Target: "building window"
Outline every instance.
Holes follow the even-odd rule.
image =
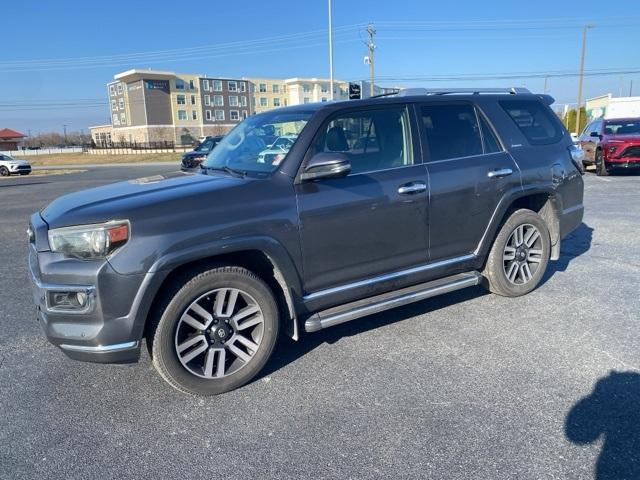
[[[111,105],[112,111],[117,111],[118,107],[117,106],[117,101],[114,99],[111,100]]]
[[[309,97],[304,97],[303,99],[303,103],[306,104],[310,103],[310,101]]]
[[[241,102],[242,106],[247,106],[247,98],[246,96],[242,96],[241,98]]]
[[[236,92],[237,90],[237,82],[235,81],[228,81],[228,91],[232,92]]]
[[[118,85],[117,83],[117,92],[118,94],[122,94],[123,92],[123,86],[120,82]]]
[[[246,82],[241,82],[240,85],[240,91],[242,92],[246,92]]]
[[[204,79],[203,82],[203,90],[205,91],[209,91],[210,87],[210,84],[208,79]]]
[[[195,95],[191,95],[190,99],[191,101],[191,105],[196,105],[196,97]]]
[[[193,90],[195,89],[194,81],[193,80],[189,80],[189,87],[192,91]]]
[[[177,104],[180,105],[185,105],[186,103],[186,96],[184,95],[177,95]]]
[[[205,117],[207,121],[211,121],[212,119],[212,117],[211,110],[205,110]]]
[[[263,107],[267,107],[268,105],[268,101],[267,97],[260,97],[260,106]]]
[[[192,120],[197,120],[198,118],[197,112],[196,110],[192,110]]]
[[[176,79],[175,82],[175,88],[178,90],[184,90],[185,88],[185,84],[183,80],[181,79]]]
[[[264,93],[267,92],[267,84],[263,83],[260,83],[259,86],[259,91],[260,93]]]
[[[204,98],[204,104],[205,106],[209,106],[211,105],[210,100],[210,95],[205,95]]]
[[[239,111],[237,110],[230,110],[230,120],[234,121],[238,121],[240,117],[239,115]]]
[[[114,126],[119,126],[120,124],[119,118],[117,113],[112,115],[112,120]]]
[[[232,106],[239,106],[239,103],[238,96],[229,96],[229,105]]]
[[[311,90],[310,86],[307,84],[303,84],[303,92],[305,93],[309,93]]]
[[[225,117],[224,110],[215,110],[215,120],[220,121],[224,121],[225,119]]]
[[[327,85],[325,84],[324,83],[321,87],[321,93],[328,93],[328,89],[329,90]]]
[[[216,91],[222,91],[222,81],[220,80],[213,80],[213,90]]]
[[[214,101],[214,105],[217,106],[224,106],[224,97],[221,95],[214,95],[213,99]]]
[[[119,109],[124,110],[125,107],[124,98],[120,98],[118,99]]]
[[[187,120],[187,114],[186,110],[178,110],[177,113],[178,120]]]
[[[278,84],[273,84],[272,87],[272,92],[276,94],[280,93],[280,89]]]
[[[327,100],[327,97],[322,97],[321,100],[321,102],[327,102],[328,98]]]
[[[110,94],[111,96],[115,96],[116,92],[115,90],[115,86],[114,85],[110,85],[109,88]]]
[[[126,125],[126,117],[125,113],[121,113],[120,116],[120,121],[122,125]]]
[[[277,98],[273,98],[273,106],[276,107],[280,107],[281,103],[280,102],[280,98],[276,97]]]
[[[242,113],[242,118],[245,119],[248,117],[248,113],[247,110],[243,110]]]

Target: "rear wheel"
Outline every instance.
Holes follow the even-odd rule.
[[[5,166],[0,166],[0,176],[9,176],[10,173],[7,167]]]
[[[173,294],[156,325],[153,334],[152,352],[153,364],[162,377],[171,385],[181,391],[197,395],[214,395],[240,387],[255,377],[270,357],[277,339],[279,326],[278,311],[274,297],[268,286],[259,278],[244,268],[236,267],[220,267],[198,274],[182,285],[176,285]]]
[[[609,171],[606,167],[606,165],[601,150],[597,150],[595,155],[596,173],[597,176],[607,176],[609,175]]]
[[[549,260],[551,247],[549,231],[545,221],[536,213],[527,209],[519,209],[511,214],[502,227],[495,240],[488,257],[483,273],[485,280],[485,285],[491,292],[510,297],[520,296],[530,292],[538,285],[544,274]]]

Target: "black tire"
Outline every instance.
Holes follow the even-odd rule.
[[[606,167],[602,154],[602,150],[596,150],[595,156],[596,174],[598,176],[608,176],[609,174],[610,173]]]
[[[9,176],[10,174],[9,170],[4,166],[0,166],[0,176]]]
[[[202,396],[216,395],[235,389],[251,381],[265,365],[273,351],[278,337],[279,327],[279,319],[278,308],[272,292],[264,281],[251,272],[243,268],[230,266],[211,269],[187,278],[177,279],[167,292],[165,303],[158,308],[156,319],[147,336],[147,341],[151,340],[150,348],[154,367],[166,382],[182,392]],[[193,373],[182,363],[178,353],[178,340],[180,320],[194,301],[217,289],[238,289],[250,296],[261,309],[263,323],[259,345],[248,361],[242,363],[239,369],[219,378],[205,378]],[[231,354],[227,355],[226,360],[231,360]]]
[[[507,297],[514,297],[526,294],[535,289],[544,275],[550,257],[551,245],[549,231],[545,221],[536,213],[527,209],[520,209],[513,212],[504,223],[495,239],[487,259],[483,273],[484,280],[483,285],[492,292]],[[513,236],[520,226],[526,233],[536,229],[539,234],[532,243],[532,248],[526,248],[526,242],[522,242],[520,249],[513,249],[514,260],[506,261],[507,255],[506,247],[512,248]],[[517,270],[514,283],[508,276],[514,263]],[[526,282],[523,278],[527,276],[523,269],[531,276]],[[524,258],[518,257],[524,253]],[[517,282],[522,279],[522,284]],[[534,257],[532,250],[536,252]],[[523,267],[526,262],[527,268]]]

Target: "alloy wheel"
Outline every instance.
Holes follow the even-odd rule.
[[[523,224],[516,227],[510,235],[504,248],[503,255],[503,267],[505,275],[509,282],[516,285],[524,285],[531,281],[537,270],[542,260],[543,250],[541,233],[536,227],[530,224]]]
[[[182,366],[192,374],[205,379],[220,379],[233,374],[248,364],[258,350],[264,333],[264,319],[262,311],[255,299],[247,292],[234,288],[221,288],[207,292],[194,300],[186,309],[179,320],[175,333],[175,351]]]

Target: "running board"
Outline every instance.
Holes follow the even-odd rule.
[[[480,273],[474,271],[454,275],[371,297],[331,308],[314,314],[306,321],[304,326],[306,332],[313,332],[376,313],[450,292],[479,284],[482,277]]]

